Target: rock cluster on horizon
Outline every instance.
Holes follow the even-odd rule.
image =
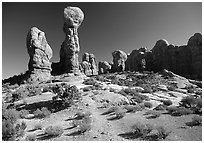
[[[95,54],[84,53],[84,55],[82,57],[82,63],[80,65],[80,69],[84,74],[88,76],[91,75],[98,75],[98,68],[96,59],[94,55]]]
[[[137,50],[133,50],[131,54],[128,57],[126,63],[126,70],[135,71],[140,71],[141,64],[141,60],[145,58],[146,65],[145,70],[157,72],[162,70],[165,69],[169,70],[175,73],[189,78],[198,79],[202,80],[202,35],[199,33],[195,33],[189,40],[187,45],[179,46],[175,46],[171,44],[170,44],[165,40],[158,40],[153,48],[149,51],[147,49],[141,48]]]

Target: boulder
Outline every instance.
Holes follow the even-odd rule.
[[[49,80],[51,76],[50,71],[51,73],[51,64],[50,60],[52,56],[52,50],[46,40],[45,33],[35,27],[34,27],[29,30],[26,41],[27,49],[30,59],[29,61],[28,68],[30,75],[29,80],[30,82],[43,81]]]
[[[98,71],[99,69],[99,74],[104,74],[109,73],[111,69],[111,65],[106,61],[100,61],[98,65],[99,67]]]
[[[113,58],[113,62],[112,71],[115,72],[121,72],[125,70],[125,62],[127,59],[127,54],[124,52],[120,50],[117,50],[112,53]]]

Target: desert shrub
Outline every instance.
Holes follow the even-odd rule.
[[[180,105],[186,107],[186,108],[190,108],[195,106],[197,102],[197,99],[194,97],[190,95],[190,96],[183,97],[181,101],[180,100]]]
[[[85,92],[93,90],[92,86],[86,86],[88,87],[84,87],[83,90]]]
[[[168,85],[167,88],[168,90],[173,91],[176,89],[176,85]]]
[[[34,125],[34,130],[42,130],[42,128],[43,128],[41,123],[38,123]]]
[[[99,91],[95,90],[97,91],[93,91],[91,92],[95,95],[99,94]]]
[[[158,110],[162,111],[166,110],[167,106],[163,104],[160,104],[153,109],[154,110]]]
[[[88,85],[94,85],[98,83],[94,78],[87,78],[89,79],[85,79],[83,82],[83,84]]]
[[[179,107],[175,106],[169,106],[166,108],[169,114],[171,114],[179,109]]]
[[[154,91],[152,89],[149,85],[143,84],[141,86],[144,90],[143,89],[142,93],[152,93]]]
[[[78,131],[81,133],[85,133],[87,131],[91,130],[91,124],[87,124],[83,122],[79,125]]]
[[[60,126],[50,126],[44,129],[46,130],[44,131],[47,135],[48,133],[48,136],[55,136],[53,137],[61,136],[63,133],[64,132],[62,127]]]
[[[16,137],[15,124],[17,121],[19,117],[19,115],[18,111],[17,111],[14,109],[7,109],[7,104],[6,106],[3,102],[2,105],[2,140],[8,141],[9,140],[15,140]]]
[[[52,89],[55,94],[57,94],[57,98],[61,100],[53,100],[53,106],[56,108],[65,108],[72,105],[77,102],[81,99],[81,93],[80,95],[79,91],[75,85],[74,86],[66,85],[68,84],[64,84],[60,85],[57,85]]]
[[[124,109],[128,110],[126,111],[129,112],[135,113],[137,111],[141,111],[143,109],[138,105],[128,105],[124,106]]]
[[[44,107],[40,110],[41,109],[37,109],[37,110],[33,112],[35,118],[45,118],[50,116],[51,112],[45,107]]]
[[[114,92],[115,94],[116,90],[114,88],[110,88],[109,90],[110,92]]]
[[[36,135],[34,134],[30,134],[26,136],[25,141],[36,141]]]
[[[144,102],[144,106],[148,108],[152,108],[153,106],[151,102]]]
[[[81,119],[85,117],[91,116],[92,113],[89,111],[85,112],[81,111],[78,111],[75,115],[77,119]]]
[[[8,120],[3,119],[2,122],[2,140],[7,141],[8,141],[11,140],[9,141],[15,140],[15,131],[14,124],[13,124]]]
[[[117,111],[118,109],[119,111],[119,107],[117,106],[113,106],[109,108],[105,113],[105,114],[109,114]]]
[[[10,124],[14,124],[17,120],[19,118],[19,114],[18,111],[17,111],[14,109],[3,109],[2,114],[2,119],[8,120],[12,123]]]
[[[156,129],[157,132],[154,137],[156,141],[157,140],[162,140],[166,139],[166,138],[171,132],[172,131],[168,131],[165,127],[161,126],[157,126]]]
[[[193,113],[193,111],[189,109],[182,107],[178,107],[180,108],[176,108],[178,109],[170,114],[173,116],[179,116],[191,114]]]
[[[202,116],[195,116],[192,118],[191,125],[196,126],[202,125]]]
[[[116,118],[120,119],[124,117],[126,113],[126,111],[124,110],[119,110],[115,111]]]
[[[43,118],[43,114],[41,110],[40,109],[36,109],[33,113],[35,118]]]
[[[148,111],[143,115],[151,115],[146,118],[157,118],[162,114],[158,111],[154,110],[150,110]]]
[[[164,105],[169,106],[173,104],[171,100],[167,99],[169,100],[164,100],[162,101]]]
[[[41,110],[44,117],[49,117],[51,114],[51,112],[45,107],[44,106]]]
[[[26,88],[29,93],[28,96],[32,96],[41,95],[42,93],[42,92],[41,88],[36,85],[28,85]]]
[[[133,135],[134,133],[136,137],[139,137],[144,138],[153,130],[153,126],[150,124],[144,124],[140,122],[137,123],[131,126],[132,131]]]
[[[16,139],[18,137],[22,137],[24,135],[25,131],[25,130],[27,127],[26,123],[24,121],[20,123],[15,124],[17,125],[15,127],[15,131]]]
[[[26,118],[29,113],[29,111],[24,109],[22,110],[20,110],[19,113],[20,118]]]

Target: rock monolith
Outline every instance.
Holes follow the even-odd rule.
[[[75,73],[79,72],[79,67],[78,54],[80,50],[79,40],[78,33],[78,29],[82,22],[84,18],[84,15],[81,9],[77,7],[68,7],[64,9],[64,23],[63,30],[65,34],[65,39],[61,46],[60,53],[60,61],[61,69],[63,73]]]
[[[36,27],[32,27],[28,33],[26,41],[27,50],[30,58],[28,66],[28,69],[31,74],[30,77],[30,82],[40,81],[44,81],[49,80],[51,76],[50,71],[51,73],[51,64],[50,60],[52,56],[52,50],[46,40],[45,33],[37,28]]]

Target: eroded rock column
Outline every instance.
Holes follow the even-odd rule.
[[[64,9],[64,23],[63,30],[65,34],[65,39],[61,46],[60,53],[60,60],[61,70],[65,73],[75,73],[79,72],[79,67],[78,54],[80,50],[78,34],[78,29],[82,22],[84,18],[84,15],[81,9],[77,7],[68,7]]]
[[[30,79],[29,77],[30,82],[43,81],[49,80],[51,76],[50,71],[51,73],[51,64],[50,60],[52,56],[52,50],[46,40],[45,33],[37,28],[36,27],[32,27],[28,33],[26,41],[27,50],[30,58],[28,66],[28,69],[31,74],[30,75]]]

